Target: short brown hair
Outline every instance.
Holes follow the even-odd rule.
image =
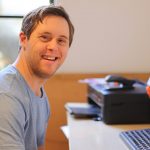
[[[29,39],[31,34],[33,31],[37,26],[39,22],[42,22],[45,17],[53,15],[54,16],[58,16],[62,17],[68,22],[69,28],[69,45],[70,47],[73,39],[74,31],[74,27],[69,17],[69,16],[63,7],[61,6],[47,5],[49,6],[43,6],[31,11],[32,12],[30,12],[23,18],[21,30],[24,32],[28,39]]]

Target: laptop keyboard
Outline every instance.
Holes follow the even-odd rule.
[[[129,148],[129,149],[134,150],[150,150],[150,129],[141,129],[143,130],[138,130],[124,131],[120,133],[121,138],[122,138],[125,143]]]

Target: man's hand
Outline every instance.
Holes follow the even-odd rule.
[[[150,98],[150,86],[147,86],[146,89],[148,95]]]
[[[147,85],[146,90],[149,97],[150,97],[150,77],[147,82]]]
[[[45,150],[45,146],[43,145],[41,146],[40,147],[39,145],[38,150]]]

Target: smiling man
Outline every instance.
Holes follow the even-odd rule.
[[[18,56],[15,62],[4,69],[0,73],[0,150],[44,150],[44,143],[47,124],[50,112],[49,107],[48,100],[45,92],[43,86],[47,79],[50,78],[63,63],[67,55],[69,47],[71,46],[72,41],[74,32],[74,28],[70,20],[68,15],[65,10],[61,7],[51,6],[44,6],[34,10],[30,12],[24,17],[20,34],[20,48]]]

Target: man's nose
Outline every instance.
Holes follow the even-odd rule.
[[[58,50],[58,44],[56,39],[52,39],[52,40],[48,42],[47,49],[53,51],[54,50]]]

